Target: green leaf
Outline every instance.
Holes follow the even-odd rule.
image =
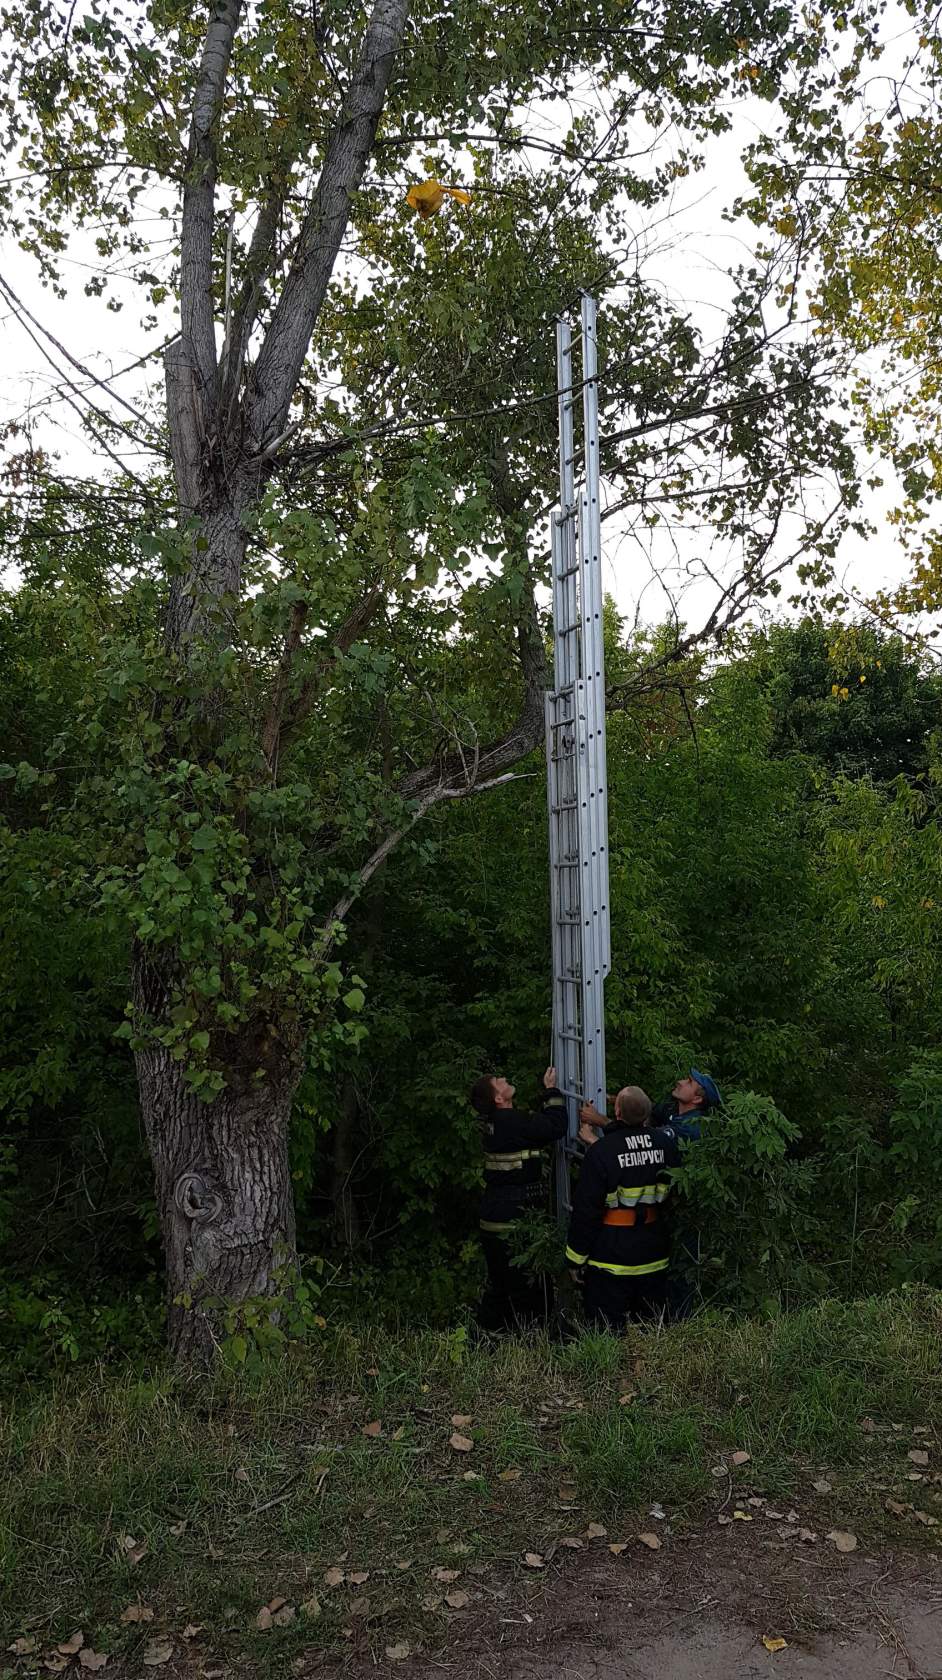
[[[365,994],[363,990],[358,987],[353,987],[344,996],[342,1000],[344,1004],[351,1012],[356,1013],[362,1011],[365,1003]]]

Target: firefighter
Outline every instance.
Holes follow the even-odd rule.
[[[480,1230],[489,1283],[478,1314],[478,1322],[484,1330],[514,1329],[547,1322],[553,1305],[553,1282],[546,1276],[529,1277],[524,1266],[513,1265],[512,1234],[518,1216],[541,1205],[542,1159],[547,1148],[565,1135],[567,1124],[565,1100],[557,1085],[556,1068],[548,1067],[544,1074],[541,1107],[535,1114],[514,1109],[515,1087],[503,1077],[483,1076],[471,1087],[471,1102],[480,1117],[484,1146],[485,1187],[480,1208]]]
[[[656,1104],[652,1113],[652,1120],[655,1125],[671,1124],[680,1138],[697,1142],[701,1135],[701,1121],[715,1108],[722,1107],[722,1096],[711,1076],[691,1067],[689,1073],[679,1077],[669,1097]]]
[[[722,1107],[722,1097],[719,1088],[709,1075],[692,1067],[687,1074],[679,1077],[669,1097],[655,1106],[652,1117],[654,1124],[670,1124],[682,1141],[700,1141],[701,1124],[713,1110]],[[685,1319],[691,1315],[698,1295],[702,1256],[700,1232],[688,1206],[674,1231],[674,1264],[671,1269],[670,1308],[672,1318]]]
[[[587,1149],[574,1195],[566,1256],[584,1284],[584,1306],[591,1321],[599,1327],[621,1332],[628,1320],[651,1320],[666,1314],[669,1298],[670,1233],[665,1214],[671,1187],[670,1168],[681,1163],[677,1133],[671,1125],[650,1129],[652,1102],[638,1086],[625,1087],[615,1099],[615,1120],[605,1124],[600,1137]],[[590,1128],[583,1109],[583,1141],[589,1141]]]

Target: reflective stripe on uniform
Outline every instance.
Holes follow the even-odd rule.
[[[653,1274],[661,1271],[667,1268],[669,1263],[668,1257],[658,1261],[642,1265],[628,1266],[613,1264],[590,1259],[587,1263],[591,1268],[603,1270],[610,1274],[617,1276],[637,1276]]]
[[[606,1197],[606,1205],[610,1207],[635,1207],[639,1205],[656,1205],[664,1201],[672,1189],[670,1182],[662,1182],[650,1185],[627,1187],[621,1186]]]
[[[577,1253],[567,1246],[565,1253],[566,1260],[571,1264],[578,1266],[584,1265],[587,1259],[587,1255]]]
[[[484,1220],[482,1219],[479,1223],[481,1231],[499,1234],[504,1234],[510,1231],[513,1227],[513,1222],[500,1222]]]
[[[512,1153],[485,1154],[484,1161],[485,1171],[509,1171],[518,1170],[526,1160],[537,1158],[541,1157],[542,1151],[538,1150],[524,1150]]]

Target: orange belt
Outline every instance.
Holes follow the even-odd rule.
[[[607,1226],[632,1227],[638,1222],[638,1211],[634,1209],[619,1209],[608,1209],[603,1216],[602,1223]],[[644,1211],[644,1223],[649,1224],[654,1222],[657,1218],[657,1208],[653,1206],[647,1206]]]

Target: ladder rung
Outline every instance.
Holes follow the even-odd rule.
[[[565,802],[555,805],[551,808],[554,814],[564,811],[578,808],[578,801]]]
[[[556,578],[561,581],[579,573],[581,567],[577,564],[559,571],[555,574]]]

